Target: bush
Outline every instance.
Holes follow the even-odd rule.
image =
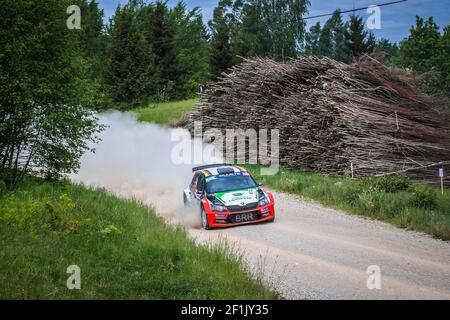
[[[346,185],[343,189],[342,195],[341,197],[344,202],[353,205],[355,205],[359,200],[360,195],[362,190],[360,186],[355,184],[350,184],[352,185]]]
[[[430,188],[420,185],[416,185],[411,189],[412,197],[410,201],[411,203],[414,207],[432,209],[436,208],[437,204],[437,196],[435,191]]]
[[[364,192],[359,195],[359,203],[365,215],[371,215],[378,209],[376,204],[374,201],[374,197],[372,193],[368,192]]]
[[[80,218],[76,216],[75,206],[71,198],[64,194],[56,198],[45,197],[40,199],[24,199],[14,194],[2,197],[2,203],[0,206],[0,222],[20,229],[29,231],[30,233],[43,232],[47,231],[61,233],[77,233],[81,228],[89,224],[90,219],[77,220]]]
[[[380,177],[376,177],[371,179],[371,185],[376,191],[380,191],[389,193],[393,193],[406,190],[410,187],[411,183],[409,177],[404,174],[398,174],[396,175],[384,176]]]
[[[1,179],[0,180],[0,195],[1,195],[6,192],[7,189],[6,186],[5,182]]]

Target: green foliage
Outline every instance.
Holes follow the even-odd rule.
[[[31,168],[36,168],[48,177],[56,177],[76,169],[78,165],[78,160],[82,153],[89,149],[89,144],[96,141],[96,135],[102,128],[97,123],[93,113],[85,108],[95,104],[89,73],[90,64],[83,57],[78,44],[78,30],[70,30],[66,28],[66,10],[71,2],[65,0],[35,1],[7,1],[2,6],[0,18],[0,174],[8,187],[17,185],[25,172]]]
[[[417,15],[416,20],[416,25],[410,29],[410,35],[400,43],[400,65],[411,69],[418,74],[422,75],[424,88],[430,93],[443,95],[449,97],[450,90],[450,26],[445,27],[442,36],[439,29],[431,16],[427,21]]]
[[[321,53],[319,47],[320,44],[321,28],[320,22],[318,22],[310,28],[309,32],[306,33],[305,38],[305,53],[309,55],[316,56],[321,56]]]
[[[109,238],[121,235],[122,233],[122,231],[114,225],[110,225],[108,226],[100,231],[100,232],[104,238]]]
[[[111,42],[110,47],[107,80],[110,94],[114,102],[121,104],[125,108],[136,106],[143,103],[148,97],[148,93],[155,89],[156,85],[154,77],[155,71],[155,67],[154,63],[155,57],[151,50],[151,48],[140,29],[136,16],[136,10],[132,5],[127,5],[122,8],[118,7],[115,14],[111,31]]]
[[[345,39],[346,26],[343,22],[340,10],[336,10],[333,14],[331,18],[326,22],[323,28],[320,33],[319,43],[317,44],[319,56],[327,56],[340,61],[344,61],[348,62],[350,59],[348,52],[348,48]]]
[[[109,27],[110,39],[108,54],[108,71],[106,77],[109,93],[114,103],[123,109],[127,109],[145,104],[151,101],[160,102],[183,99],[193,96],[198,90],[199,84],[207,81],[209,77],[208,62],[208,47],[202,18],[198,8],[188,11],[185,4],[181,2],[171,9],[165,3],[160,1],[148,4],[138,1],[133,1],[122,7],[118,7]]]
[[[432,189],[425,186],[417,185],[415,185],[412,189],[412,193],[411,204],[416,207],[421,208],[433,209],[436,208],[437,202],[437,196],[436,191]]]
[[[364,30],[364,22],[362,18],[355,15],[352,15],[345,31],[345,39],[347,51],[351,59],[352,58],[356,58],[366,53],[371,53],[375,46],[375,40],[373,34],[368,32]]]
[[[438,56],[437,60],[438,80],[435,85],[440,94],[450,97],[450,24],[444,28],[444,32],[441,38]]]
[[[34,235],[41,233],[50,233],[48,232],[67,234],[79,232],[82,227],[89,225],[91,219],[87,218],[75,218],[76,213],[74,212],[75,206],[71,198],[64,194],[59,195],[59,197],[45,197],[38,199],[29,199],[21,200],[21,195],[10,194],[2,198],[3,202],[0,208],[0,222],[27,232]]]
[[[163,92],[164,101],[182,98],[185,96],[178,94],[176,89],[182,85],[182,76],[183,74],[182,67],[178,59],[174,37],[176,31],[175,16],[169,16],[169,11],[166,4],[158,1],[150,11],[147,19],[149,19],[148,26],[150,27],[146,31],[147,41],[151,46],[155,57],[154,62],[156,77],[156,91]]]
[[[0,196],[4,194],[7,190],[6,185],[4,181],[5,180],[0,179]]]
[[[435,66],[436,60],[436,56],[439,51],[439,47],[440,37],[439,28],[434,21],[432,17],[425,21],[423,18],[416,16],[416,25],[410,29],[410,35],[400,43],[400,53],[403,65],[406,67],[410,68],[419,73],[424,73],[430,70]]]
[[[242,58],[257,57],[269,57],[276,60],[285,60],[289,58],[294,58],[302,51],[305,38],[305,21],[299,18],[307,13],[309,1],[305,0],[220,0],[214,11],[213,18],[210,22],[211,36],[210,42],[211,50],[211,74],[215,78],[235,64],[241,62]]]
[[[93,102],[91,107],[98,110],[107,108],[110,102],[107,96],[106,89],[104,85],[104,79],[106,72],[106,66],[105,62],[106,56],[106,52],[109,38],[105,31],[103,20],[104,14],[103,10],[99,8],[99,5],[96,0],[77,0],[73,3],[80,6],[82,19],[81,30],[77,30],[79,46],[82,55],[87,67],[90,84],[83,87],[90,89],[89,93]]]
[[[183,71],[181,80],[181,84],[177,89],[179,93],[175,96],[179,99],[188,97],[192,97],[198,93],[199,84],[206,83],[209,78],[209,48],[206,28],[203,22],[201,13],[199,8],[195,8],[189,11],[186,9],[186,5],[182,2],[179,2],[170,13],[172,21],[174,20],[176,30],[174,39],[177,50],[177,58]]]
[[[217,78],[223,72],[230,68],[233,64],[233,55],[231,47],[231,29],[230,14],[226,14],[227,7],[231,2],[228,0],[220,0],[217,7],[214,9],[213,18],[209,23],[211,31],[210,48],[211,46],[210,65],[210,71],[213,78]]]
[[[376,43],[373,34],[364,30],[364,24],[362,18],[352,14],[349,22],[344,23],[342,19],[342,15],[340,10],[337,9],[321,29],[320,22],[310,28],[306,36],[306,40],[305,53],[310,55],[331,57],[336,60],[346,62],[351,62],[353,58],[357,58],[363,54],[372,52]]]
[[[1,196],[0,204],[0,299],[205,299],[277,299],[278,295],[263,286],[262,282],[254,278],[243,270],[243,261],[239,254],[225,246],[198,246],[187,235],[183,228],[169,226],[149,208],[135,201],[121,200],[105,192],[66,183],[50,183],[37,179],[27,178],[15,193]],[[81,268],[82,285],[81,290],[67,290],[66,283],[68,276],[67,267],[74,264]]]
[[[260,36],[260,40],[270,49],[265,55],[277,60],[284,60],[290,58],[294,58],[299,54],[305,39],[305,32],[306,22],[298,18],[303,16],[307,13],[310,2],[307,0],[255,0],[250,2],[255,8],[255,10],[260,10],[261,14],[262,23],[265,27],[264,31]]]
[[[377,177],[370,179],[370,183],[373,189],[377,191],[387,192],[389,193],[393,193],[406,190],[410,187],[411,183],[409,177],[404,174],[398,174],[394,175],[388,175],[380,177]]]

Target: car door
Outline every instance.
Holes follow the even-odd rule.
[[[189,202],[194,202],[192,201],[196,200],[196,196],[195,198],[197,187],[197,182],[200,175],[198,174],[200,173],[195,173],[191,182],[189,186],[189,191],[188,198]]]
[[[199,174],[199,176],[197,180],[196,189],[194,195],[197,201],[200,202],[205,192],[205,178],[203,174]]]
[[[206,185],[205,180],[205,176],[202,174],[200,174],[197,181],[197,188],[195,193],[195,197],[200,201],[205,193],[205,187]]]

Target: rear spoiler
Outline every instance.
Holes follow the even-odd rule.
[[[211,168],[226,166],[230,166],[227,164],[211,164],[209,165],[205,165],[192,168],[192,172],[196,172],[197,171],[206,169]]]

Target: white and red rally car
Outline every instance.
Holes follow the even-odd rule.
[[[193,168],[194,175],[191,184],[184,190],[183,195],[185,205],[189,205],[198,206],[200,211],[203,229],[207,229],[265,222],[271,222],[275,220],[274,198],[271,192],[262,190],[247,170],[241,167],[223,164],[217,164],[215,165],[207,165]]]

